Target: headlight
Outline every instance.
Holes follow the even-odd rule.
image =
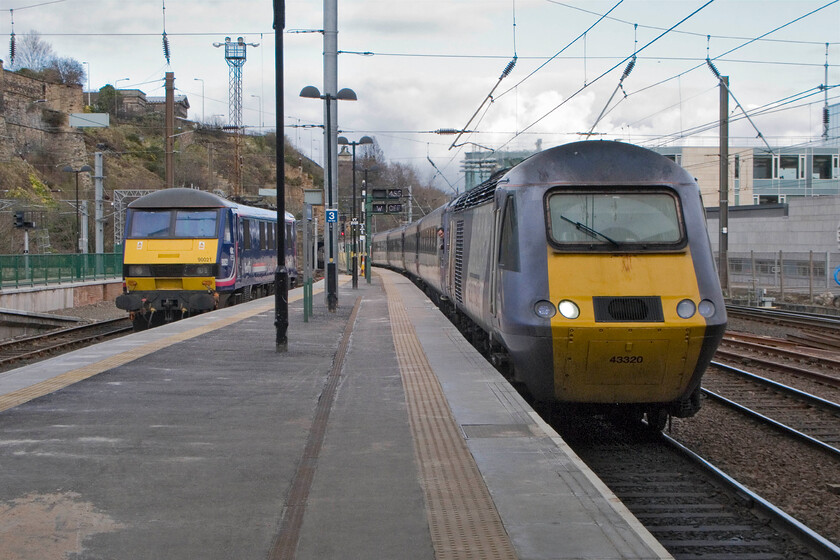
[[[699,303],[698,310],[700,315],[706,318],[712,317],[716,313],[716,308],[713,302],[709,300],[705,299]]]
[[[541,300],[536,303],[534,307],[534,311],[539,317],[544,318],[549,318],[553,317],[556,313],[556,309],[554,305],[549,301]]]
[[[206,264],[193,264],[189,265],[185,265],[184,270],[184,275],[191,277],[204,277],[213,275],[213,270],[212,265]]]
[[[579,307],[573,302],[569,300],[563,300],[558,303],[558,309],[562,316],[568,319],[575,319],[579,317],[580,313]]]
[[[681,318],[686,319],[691,318],[695,313],[696,307],[693,301],[688,299],[684,299],[678,303],[677,308],[677,313]]]
[[[137,277],[147,276],[151,276],[150,266],[146,265],[128,265],[128,276]]]

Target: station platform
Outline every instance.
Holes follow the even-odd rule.
[[[313,318],[303,322],[301,289],[290,291],[289,352],[275,352],[274,299],[266,298],[145,331],[0,374],[0,558],[147,559],[523,559],[668,559],[666,551],[409,280],[389,271],[375,270],[371,285],[361,279],[357,291],[341,283],[338,310],[329,314],[316,290]]]

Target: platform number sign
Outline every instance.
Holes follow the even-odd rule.
[[[338,210],[336,209],[328,209],[324,212],[326,212],[326,222],[329,223],[337,223],[338,221]]]

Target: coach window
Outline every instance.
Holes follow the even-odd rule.
[[[251,239],[250,220],[244,219],[242,220],[243,238],[243,248],[246,250],[251,249]]]
[[[260,239],[259,244],[259,248],[262,250],[266,250],[267,244],[266,223],[261,221],[259,224],[259,235]]]
[[[505,204],[500,237],[499,250],[499,268],[514,271],[520,271],[518,244],[518,229],[513,196],[508,196]]]

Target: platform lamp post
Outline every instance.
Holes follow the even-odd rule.
[[[348,145],[352,146],[352,212],[351,217],[352,259],[352,289],[358,289],[358,225],[356,179],[356,145],[370,145],[374,143],[372,139],[368,136],[363,136],[358,142],[350,142],[344,137],[338,137],[337,142],[340,145]]]
[[[87,106],[91,106],[91,96],[90,73],[90,63],[83,60],[82,64],[87,65],[87,90],[88,88],[87,97]]]
[[[337,191],[333,175],[333,162],[335,155],[331,145],[332,143],[331,102],[339,100],[356,101],[357,97],[354,91],[348,88],[343,88],[335,95],[326,94],[322,95],[316,86],[305,86],[300,93],[300,97],[319,99],[323,99],[326,105],[325,118],[326,158],[325,158],[327,173],[327,220],[329,240],[328,246],[328,261],[326,265],[327,293],[327,303],[329,312],[335,312],[338,303],[337,284],[337,274],[335,228],[335,223],[330,216],[330,210],[337,216],[336,204],[337,200]]]
[[[94,171],[89,165],[84,165],[78,169],[74,169],[71,165],[67,165],[62,168],[63,172],[75,173],[75,213],[76,229],[75,233],[76,241],[76,254],[81,252],[80,220],[79,203],[80,205],[79,196],[79,173]]]
[[[200,81],[202,85],[202,124],[205,124],[205,80],[200,78],[194,78],[194,81]]]
[[[115,80],[114,84],[115,100],[115,117],[118,117],[120,113],[120,95],[118,90],[117,85],[120,81],[130,81],[130,78],[126,77],[127,78],[122,78]]]

